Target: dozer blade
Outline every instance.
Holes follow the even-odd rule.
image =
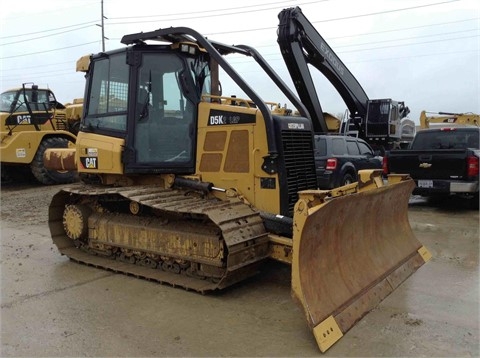
[[[342,196],[319,203],[312,196],[312,191],[301,196],[295,208],[293,228],[292,295],[301,305],[321,351],[324,352],[343,336],[358,320],[375,307],[407,278],[430,258],[430,254],[415,237],[409,224],[408,215],[408,200],[415,184],[411,179],[370,190]]]

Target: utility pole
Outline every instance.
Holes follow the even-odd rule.
[[[104,16],[103,5],[103,0],[101,0],[101,25],[96,24],[98,25],[97,26],[101,27],[102,46],[102,52],[105,52],[105,39],[109,39],[104,36],[104,19],[106,19],[108,18]]]

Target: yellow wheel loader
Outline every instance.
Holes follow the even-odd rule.
[[[57,101],[52,91],[48,89],[42,89],[32,84],[29,88],[24,83],[21,88],[11,89],[0,94],[0,150],[2,182],[20,180],[33,175],[41,184],[56,184],[69,183],[75,180],[75,171],[51,170],[44,167],[43,158],[45,151],[50,148],[65,148],[75,143],[76,137],[71,131],[71,126],[75,124],[75,120],[68,121],[66,115],[66,107]]]
[[[391,176],[386,184],[379,171],[361,171],[358,182],[330,191],[317,190],[313,124],[306,108],[257,51],[245,45],[231,46],[207,39],[191,28],[173,27],[123,36],[124,48],[85,57],[78,61],[86,72],[84,111],[75,149],[47,150],[44,160],[47,167],[77,170],[82,182],[65,187],[53,197],[49,210],[49,224],[54,243],[62,254],[77,262],[168,284],[203,293],[224,289],[256,274],[273,259],[291,265],[293,297],[300,305],[323,353],[364,315],[371,310],[429,258],[429,253],[413,235],[407,216],[408,200],[415,183],[405,175]],[[294,105],[300,113],[263,100],[225,58],[230,54],[252,57]],[[220,68],[245,94],[245,98],[221,95]]]

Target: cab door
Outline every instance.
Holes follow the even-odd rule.
[[[171,53],[145,52],[142,56],[141,63],[134,72],[133,86],[135,90],[135,98],[129,97],[132,102],[129,112],[129,132],[134,134],[126,139],[128,146],[134,150],[125,168],[126,172],[191,174],[195,172],[196,114],[194,99],[186,97],[186,92],[196,92],[188,90],[189,86],[193,86],[193,82],[190,77],[190,72],[185,70],[186,62],[181,56]]]

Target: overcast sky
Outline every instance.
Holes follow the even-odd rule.
[[[370,99],[387,98],[402,101],[411,109],[410,118],[417,122],[421,110],[452,112],[480,112],[480,2],[476,0],[346,0],[300,1],[245,0],[241,2],[176,0],[172,2],[153,0],[103,0],[104,17],[105,47],[107,51],[122,47],[120,40],[123,35],[173,26],[191,27],[211,39],[228,44],[244,44],[256,48],[282,76],[287,83],[291,83],[277,44],[278,13],[285,8],[298,6],[361,84]],[[101,23],[101,0],[24,0],[12,6],[3,6],[0,12],[0,90],[4,91],[30,82],[51,88],[60,102],[66,103],[83,96],[84,86],[83,74],[74,70],[77,59],[86,54],[102,52]],[[285,98],[272,90],[272,83],[263,79],[258,68],[238,60],[231,60],[240,67],[240,72],[266,101],[285,103]],[[316,87],[324,111],[339,114],[345,112],[346,106],[335,90],[321,74],[315,74]],[[237,90],[226,81],[223,90],[223,95],[234,95]]]

